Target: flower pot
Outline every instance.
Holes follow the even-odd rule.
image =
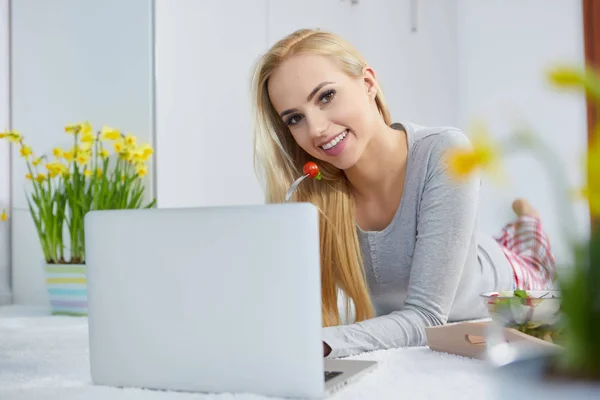
[[[86,268],[85,264],[44,264],[45,277],[46,285],[49,296],[52,315],[87,316],[88,310],[87,289]]]

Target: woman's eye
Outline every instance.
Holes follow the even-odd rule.
[[[287,118],[286,124],[289,126],[297,124],[301,120],[301,116],[299,115],[293,115],[293,116],[288,119]]]
[[[336,92],[336,91],[332,89],[325,92],[321,95],[319,99],[320,99],[321,103],[328,103],[332,101],[335,96]]]

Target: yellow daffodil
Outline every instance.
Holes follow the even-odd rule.
[[[498,157],[496,148],[483,125],[479,123],[472,129],[473,134],[471,140],[472,146],[469,148],[459,147],[453,148],[446,152],[445,157],[449,172],[455,179],[461,180],[466,178],[478,169],[487,169],[491,171],[492,166]]]
[[[61,158],[63,154],[63,150],[59,147],[57,147],[52,150],[53,155],[58,159],[60,159]]]
[[[10,142],[15,143],[17,144],[21,142],[22,138],[22,135],[17,131],[11,131],[4,134],[5,135],[4,138]]]
[[[42,173],[39,174],[35,177],[37,178],[35,178],[38,183],[41,183],[46,180],[46,175]]]
[[[143,151],[138,149],[132,152],[131,153],[131,161],[135,162],[136,163],[140,163],[144,161],[144,153]]]
[[[124,151],[126,146],[123,140],[119,140],[115,142],[113,146],[116,153],[120,153]]]
[[[2,222],[6,222],[8,218],[8,216],[5,209],[3,209],[1,214],[0,215],[0,219]]]
[[[39,158],[35,158],[32,163],[34,167],[38,166],[42,161],[42,157],[37,157]]]
[[[78,152],[76,158],[77,163],[81,164],[79,165],[84,165],[88,163],[90,159],[90,157],[88,153],[86,152]]]
[[[100,151],[100,157],[104,159],[108,158],[109,157],[109,153],[108,150],[104,149]]]
[[[142,159],[144,162],[149,160],[153,153],[153,150],[151,146],[149,145],[144,145],[141,149],[143,153],[143,155]]]
[[[30,146],[24,145],[21,146],[20,153],[21,157],[25,157],[26,158],[32,154],[32,150]]]
[[[101,132],[101,139],[104,140],[116,140],[121,139],[121,135],[120,131],[114,128],[108,127],[103,127],[102,131]]]
[[[49,172],[50,177],[55,177],[59,175],[60,174],[62,174],[68,169],[66,165],[62,164],[59,162],[52,162],[54,163],[50,163],[46,164],[46,167]]]
[[[5,132],[0,132],[0,139],[3,139],[9,134]]]
[[[146,175],[147,175],[147,167],[144,165],[139,165],[136,167],[136,171],[138,175],[138,176],[143,177]]]
[[[31,180],[33,179],[31,174],[29,173],[26,174],[26,178],[27,180]]]
[[[548,78],[550,82],[554,85],[558,87],[571,88],[582,88],[585,86],[586,82],[585,72],[582,69],[569,66],[558,66],[548,71]]]
[[[92,170],[86,169],[84,172],[84,176],[89,177],[91,177],[93,174]]]
[[[82,138],[84,136],[88,136],[89,138],[90,134],[93,138],[93,129],[89,122],[87,121],[80,125],[81,128],[80,133],[82,134]]]
[[[73,161],[75,157],[75,150],[73,149],[69,150],[71,151],[67,151],[63,153],[63,158],[69,163]]]
[[[129,134],[125,136],[125,143],[128,145],[126,146],[135,147],[137,140],[136,136]]]
[[[79,132],[81,128],[80,124],[70,124],[65,126],[65,132],[75,134]]]
[[[96,173],[98,178],[102,178],[103,176],[103,170],[100,168],[99,167],[96,171]]]
[[[91,151],[93,145],[93,141],[88,141],[80,143],[78,149],[82,151]]]
[[[119,153],[119,157],[123,160],[130,161],[132,161],[133,157],[133,151],[127,148],[125,148]]]
[[[557,88],[584,90],[584,91],[597,99],[600,99],[600,80],[593,69],[574,66],[557,66],[548,71],[547,77],[550,83]]]
[[[92,144],[95,139],[95,137],[92,132],[85,132],[87,133],[83,133],[81,137],[81,142],[84,143],[88,143]]]

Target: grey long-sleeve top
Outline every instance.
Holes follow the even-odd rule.
[[[510,290],[513,283],[513,272],[499,245],[491,236],[476,231],[480,181],[475,175],[464,182],[457,182],[448,173],[443,157],[445,150],[455,146],[470,146],[469,140],[460,130],[449,127],[427,128],[403,121],[408,141],[408,156],[404,188],[400,205],[391,223],[381,231],[364,231],[357,227],[368,285],[376,313],[374,318],[364,321],[323,328],[323,340],[333,349],[328,358],[343,357],[367,351],[397,347],[426,345],[425,327],[439,325],[449,322],[488,317],[480,293],[493,290]]]

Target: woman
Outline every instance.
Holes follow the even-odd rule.
[[[423,127],[407,122],[393,124],[374,71],[351,45],[338,36],[323,31],[299,30],[275,44],[258,62],[253,79],[253,100],[255,124],[255,157],[259,176],[265,180],[267,202],[283,202],[286,191],[308,161],[316,161],[323,176],[322,180],[304,180],[294,196],[294,201],[312,202],[320,211],[322,299],[324,352],[327,357],[340,357],[378,349],[426,344],[425,327],[487,316],[480,294],[485,291],[550,286],[554,272],[554,260],[537,214],[524,200],[516,200],[513,206],[518,218],[505,227],[498,239],[477,234],[476,223],[480,182],[476,176],[458,182],[449,176],[444,156],[449,149],[470,145],[467,137],[457,129],[446,127]],[[340,290],[354,310],[354,323],[342,324],[337,303]]]

